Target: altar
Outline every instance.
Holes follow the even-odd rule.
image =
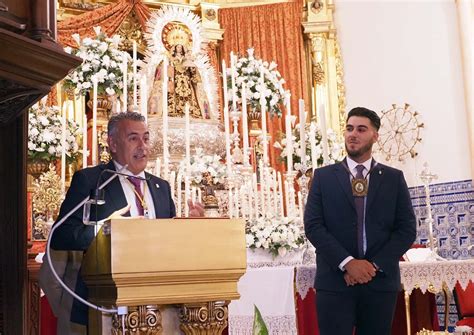
[[[234,301],[229,305],[229,334],[241,335],[252,334],[253,315],[254,305],[258,307],[268,327],[270,334],[319,334],[317,327],[316,312],[314,300],[315,295],[313,285],[317,265],[313,264],[285,265],[254,267],[248,267],[246,274],[239,280],[238,289],[241,296],[240,300]],[[464,289],[470,281],[474,283],[474,259],[467,260],[454,260],[417,263],[413,262],[400,262],[401,279],[405,294],[410,295],[418,287],[423,294],[429,290],[433,292],[452,291],[458,281]]]

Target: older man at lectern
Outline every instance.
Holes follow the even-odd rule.
[[[97,221],[107,218],[114,213],[129,216],[143,217],[151,219],[158,218],[173,218],[176,214],[175,207],[168,182],[144,171],[148,162],[149,148],[149,132],[144,118],[141,114],[132,112],[118,114],[111,117],[108,123],[108,143],[112,158],[108,164],[103,164],[77,171],[72,178],[71,184],[60,210],[58,221],[86,197],[94,189],[113,174],[104,170],[120,170],[131,177],[119,176],[113,180],[104,188],[105,194],[105,204],[91,210],[92,220]],[[52,289],[49,265],[45,262],[41,269],[40,283],[48,298],[55,314],[58,318],[58,334],[78,334],[85,333],[88,322],[88,307],[76,300],[73,301],[69,320],[63,320],[65,307],[61,300],[70,298],[66,292],[61,292],[59,297],[53,295],[56,290]],[[52,235],[51,246],[53,250],[86,251],[95,236],[94,227],[83,223],[83,208],[81,207],[68,218]],[[83,281],[79,271],[75,285],[75,292],[82,297],[87,298],[87,287]],[[204,211],[201,204],[190,204],[190,216],[203,216]],[[69,267],[78,270],[77,253],[72,253],[76,259],[76,263],[66,264],[63,277],[67,277]]]

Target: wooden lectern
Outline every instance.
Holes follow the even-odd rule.
[[[82,275],[89,289],[89,301],[102,306],[129,306],[129,311],[125,318],[129,332],[136,334],[163,334],[160,310],[165,305],[179,305],[180,329],[186,334],[220,334],[227,325],[227,305],[229,301],[240,297],[237,288],[237,282],[246,270],[245,220],[239,219],[212,219],[208,218],[188,219],[161,219],[153,220],[130,218],[132,219],[114,219],[102,227],[86,253],[82,268]],[[97,311],[89,309],[89,334],[102,334],[102,325],[98,323]],[[122,334],[122,324],[116,315],[112,317],[112,334]]]

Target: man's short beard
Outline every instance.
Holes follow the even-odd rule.
[[[347,143],[345,143],[345,148],[347,153],[350,158],[359,158],[365,154],[366,153],[372,150],[373,143],[370,143],[365,146],[362,147],[357,150],[354,150],[350,151],[347,145]]]

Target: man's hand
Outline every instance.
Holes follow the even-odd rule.
[[[120,209],[113,212],[107,219],[114,219],[123,218],[123,215],[130,211],[130,205],[128,205]]]
[[[192,200],[188,200],[189,212],[189,216],[192,217],[204,217],[204,207],[201,203],[197,202],[193,203]]]
[[[346,272],[344,274],[344,279],[348,287],[349,286],[353,286],[359,283],[351,276]]]
[[[350,279],[351,282],[356,281],[356,283],[363,284],[367,283],[372,280],[372,279],[376,274],[376,270],[373,265],[373,264],[365,260],[352,259],[344,266],[346,273]],[[346,276],[343,277],[346,279]],[[347,284],[347,279],[346,282]]]

